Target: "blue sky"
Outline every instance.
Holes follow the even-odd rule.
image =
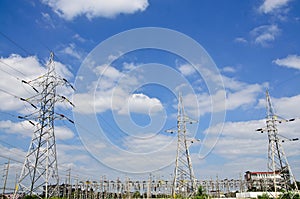
[[[295,0],[232,0],[228,1],[212,0],[194,1],[166,0],[162,1],[154,0],[77,1],[77,3],[65,0],[18,1],[13,2],[5,0],[0,2],[0,54],[1,58],[0,109],[0,162],[2,166],[11,157],[12,162],[10,183],[13,183],[15,174],[20,168],[31,138],[32,130],[28,123],[18,120],[17,116],[27,112],[27,106],[5,92],[20,96],[29,95],[28,88],[20,83],[19,79],[32,79],[45,71],[43,67],[47,62],[50,52],[54,50],[57,72],[79,88],[75,93],[63,89],[59,90],[75,102],[76,106],[73,110],[64,104],[57,105],[57,111],[62,112],[75,120],[75,126],[65,121],[57,121],[57,143],[58,157],[61,179],[64,179],[68,168],[72,168],[73,174],[83,179],[99,179],[102,174],[112,178],[130,176],[136,178],[148,176],[150,170],[154,175],[169,177],[174,169],[176,135],[166,134],[164,130],[176,127],[177,99],[178,93],[182,92],[187,114],[192,118],[199,121],[195,126],[188,126],[190,136],[199,138],[203,141],[190,147],[195,176],[199,179],[220,178],[237,178],[247,170],[254,171],[267,170],[267,135],[257,134],[254,130],[264,126],[265,110],[264,97],[265,89],[269,89],[277,114],[286,118],[299,117],[298,105],[300,98],[299,84],[300,56],[300,2]],[[147,48],[129,52],[122,51],[126,41],[101,54],[104,43],[117,34],[133,29],[148,27],[164,28],[186,36],[204,48],[199,52],[188,52],[210,59],[208,65],[217,68],[212,74],[204,63],[191,63],[180,55],[160,49],[151,49]],[[286,142],[283,145],[294,174],[299,181],[300,175],[300,148],[298,143]],[[278,130],[287,137],[299,137],[300,121],[281,125]],[[214,113],[226,114],[226,118],[218,123],[210,123]],[[216,87],[215,91],[210,90],[209,82],[219,81],[218,77],[222,79],[224,88]],[[160,37],[149,35],[137,35],[136,41],[155,40]],[[83,72],[87,67],[91,67],[89,78]],[[178,41],[174,40],[174,46],[185,46]],[[194,67],[198,65],[202,69],[199,74]],[[221,97],[226,97],[226,108]]]

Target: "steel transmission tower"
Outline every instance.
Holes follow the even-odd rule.
[[[186,123],[191,123],[195,122],[185,115],[184,107],[181,94],[179,94],[178,110],[177,123],[177,130],[174,131],[177,132],[177,151],[175,164],[173,184],[172,185],[172,197],[175,198],[178,194],[178,196],[187,197],[191,196],[195,193],[196,187],[196,181],[193,170],[189,150],[190,141],[191,142],[195,141],[187,138],[187,134]],[[172,132],[173,134],[174,130],[167,130],[167,132]]]
[[[54,54],[51,52],[49,62],[47,66],[47,73],[33,80],[29,81],[22,80],[23,83],[29,85],[34,90],[35,95],[26,99],[22,98],[20,99],[30,104],[36,110],[31,114],[19,117],[19,118],[27,121],[34,126],[35,130],[34,130],[32,138],[22,169],[15,193],[15,198],[17,193],[21,193],[27,195],[36,195],[43,194],[45,198],[58,195],[58,190],[59,182],[57,160],[56,144],[54,126],[54,121],[57,119],[66,119],[73,123],[74,122],[62,114],[55,113],[55,105],[58,101],[62,102],[65,101],[73,105],[66,97],[57,94],[57,90],[58,86],[70,86],[74,89],[70,83],[65,79],[56,74],[55,69],[55,64],[53,60]]]
[[[296,119],[291,119],[287,120],[275,115],[274,109],[271,100],[268,90],[266,92],[266,115],[267,113],[266,120],[266,127],[258,129],[256,130],[262,133],[265,132],[268,134],[268,170],[273,172],[273,186],[276,193],[278,188],[287,191],[291,190],[298,191],[297,183],[289,165],[288,161],[281,143],[285,140],[294,141],[298,140],[298,138],[293,139],[289,139],[285,136],[281,136],[278,132],[277,125],[278,123],[294,121]],[[294,187],[290,186],[293,185]]]

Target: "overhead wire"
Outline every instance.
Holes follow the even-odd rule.
[[[4,33],[1,31],[0,30],[0,35],[1,35],[16,46],[28,55],[32,54],[24,48],[19,44]]]
[[[26,74],[12,66],[6,63],[0,59],[0,62],[5,65],[12,69],[13,70],[17,72],[25,77],[26,77]]]
[[[0,30],[0,34],[5,38],[16,46],[28,55],[32,54],[11,38],[2,32]],[[20,99],[23,101],[27,101],[27,99],[22,98],[12,93],[0,88],[0,92],[1,91],[16,98]],[[7,66],[25,77],[27,76],[22,72],[14,67],[0,60],[0,62]],[[20,81],[20,80],[24,83],[29,83],[27,82],[26,82],[20,78],[9,72],[1,68],[0,70],[5,73],[11,76]],[[73,123],[75,123],[74,122],[64,115],[62,114],[59,115],[65,118],[69,121]],[[9,113],[5,113],[13,117],[18,118],[20,117]],[[52,52],[52,50],[50,50],[48,46],[42,45],[50,52]],[[17,148],[19,147],[17,147],[5,142],[5,144],[6,144],[12,147]],[[56,60],[58,60],[59,62],[60,58],[56,55],[55,54]],[[40,76],[33,80],[30,81],[34,81],[42,77]],[[13,160],[20,163],[24,163],[22,162],[17,160],[11,159]],[[74,88],[70,83],[67,85],[71,86],[72,89],[75,89]],[[68,101],[70,105],[71,104],[73,106],[72,102]],[[8,158],[10,157],[4,156],[1,157]],[[58,165],[63,167],[67,168],[63,165]],[[1,143],[5,141],[1,141],[0,139]],[[67,81],[66,81],[67,83],[69,82]]]

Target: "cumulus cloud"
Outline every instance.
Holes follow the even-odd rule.
[[[259,11],[265,14],[271,13],[277,10],[286,6],[290,1],[291,0],[264,0],[263,4],[259,7]]]
[[[233,40],[237,43],[248,43],[248,42],[245,38],[241,37],[238,37]]]
[[[266,126],[265,119],[255,120],[235,122],[227,122],[207,128],[204,132],[207,136],[208,133],[207,139],[202,142],[202,148],[214,146],[210,155],[216,156],[222,158],[225,164],[218,168],[208,169],[208,172],[213,172],[218,173],[220,169],[226,171],[226,175],[234,176],[237,171],[244,172],[248,170],[257,171],[267,171],[267,159],[266,159],[268,152],[268,136],[264,133],[262,134],[256,131],[256,129]],[[290,142],[285,142],[281,143],[289,160],[293,160],[295,161],[290,161],[292,170],[299,170],[299,163],[298,158],[300,149],[297,143]],[[299,126],[300,122],[299,120],[293,123],[287,123],[278,125],[278,133],[289,138],[293,138],[298,136],[297,133],[300,129]],[[221,134],[218,133],[221,125],[223,129]],[[215,136],[220,136],[216,144]],[[201,168],[205,169],[205,163]],[[252,164],[255,162],[260,164]],[[231,168],[227,170],[226,168]]]
[[[73,35],[72,39],[73,38],[82,43],[86,42],[86,39],[82,37],[78,34],[77,34]]]
[[[35,79],[43,74],[46,74],[47,68],[41,65],[37,57],[33,56],[26,57],[22,57],[19,55],[13,54],[6,58],[2,57],[0,59],[0,65],[2,70],[0,70],[0,75],[2,79],[0,83],[0,90],[1,88],[0,97],[0,102],[2,105],[0,110],[9,111],[26,112],[32,108],[28,103],[25,103],[20,100],[20,98],[27,98],[32,96],[36,94],[34,90],[29,86],[21,82],[23,80],[27,81]],[[55,62],[55,67],[57,74],[67,79],[73,76],[67,67],[59,62]]]
[[[75,136],[74,135],[73,131],[72,131],[68,128],[65,126],[57,126],[56,125],[55,130],[56,139],[60,140],[64,140],[71,139]]]
[[[230,66],[227,66],[223,68],[222,71],[224,72],[231,73],[235,73],[236,71],[236,69],[235,68]]]
[[[273,63],[277,64],[277,65],[289,68],[292,68],[300,70],[300,56],[296,55],[289,55],[285,58],[273,60]]]
[[[115,68],[108,65],[100,65],[102,66],[97,66],[94,70],[96,73],[97,74],[101,77],[105,77],[112,81],[117,80],[121,77],[122,73],[118,70]]]
[[[178,68],[180,72],[184,75],[188,76],[194,74],[196,71],[194,67],[192,65],[188,64],[185,64],[178,67]]]
[[[250,33],[250,35],[253,37],[255,45],[256,44],[258,44],[264,47],[266,47],[270,45],[274,40],[275,42],[276,37],[280,34],[280,30],[277,25],[265,25],[254,28]]]
[[[288,119],[291,117],[299,117],[299,112],[296,105],[298,104],[300,99],[300,95],[294,95],[296,96],[277,98],[275,98],[271,96],[271,98],[275,111],[276,114],[285,118]],[[260,99],[258,104],[257,107],[258,108],[262,108],[266,106],[266,100],[264,99]]]
[[[93,72],[94,71],[100,78],[99,82],[94,82],[94,85],[91,85],[90,92],[82,93],[78,93],[73,96],[76,102],[76,106],[75,111],[87,114],[95,112],[98,113],[104,112],[107,110],[111,110],[115,111],[120,114],[125,114],[136,113],[147,114],[160,112],[163,108],[163,106],[159,99],[155,98],[151,98],[143,93],[131,93],[131,87],[137,85],[141,77],[132,76],[109,65],[102,65],[94,68]],[[125,71],[128,69],[127,64],[125,64],[126,67]],[[130,67],[134,66],[131,62]]]
[[[6,133],[13,134],[17,134],[21,135],[25,137],[31,137],[33,132],[35,129],[36,128],[27,121],[17,122],[13,122],[9,120],[4,120],[6,121],[0,121],[0,129],[3,129]]]
[[[41,13],[42,17],[42,18],[46,24],[49,24],[45,26],[47,27],[45,28],[52,27],[50,28],[55,28],[55,26],[51,17],[48,13],[41,12],[43,13]]]
[[[158,98],[151,98],[146,95],[142,93],[136,93],[138,94],[134,94],[130,95],[127,101],[128,105],[122,108],[119,112],[121,114],[128,114],[129,112],[145,114],[155,113],[159,112],[163,110],[163,106]]]
[[[258,101],[257,96],[264,91],[265,84],[250,84],[233,79],[235,78],[230,78],[222,74],[222,78],[224,85],[224,90],[219,90],[213,93],[201,92],[196,94],[196,98],[197,104],[193,103],[195,99],[193,98],[194,94],[188,94],[183,96],[183,100],[188,111],[195,116],[204,115],[207,113],[235,110],[235,109],[252,105],[255,105]],[[210,79],[216,79],[216,74],[210,74]]]
[[[64,0],[42,0],[43,3],[51,7],[55,13],[56,13],[61,17],[67,20],[71,20],[79,16],[85,16],[89,19],[100,17],[112,18],[120,14],[132,14],[139,11],[142,12],[147,8],[149,4],[147,0],[112,0],[108,1],[104,0],[100,0],[96,1],[92,0],[78,0],[74,1]]]
[[[3,120],[1,121],[0,122],[0,129],[1,129],[8,134],[14,134],[21,135],[25,137],[32,137],[33,132],[36,130],[35,126],[34,126],[27,121],[15,122],[13,122],[9,120]],[[74,133],[68,128],[64,126],[56,126],[55,129],[56,130],[55,133],[57,139],[63,140],[70,139],[74,137]]]
[[[79,60],[82,60],[83,55],[82,54],[82,53],[77,50],[76,49],[76,45],[73,43],[70,44],[62,49],[63,50],[59,51],[65,54],[69,55]],[[78,37],[77,39],[79,39]]]

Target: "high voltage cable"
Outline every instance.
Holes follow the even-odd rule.
[[[12,69],[13,70],[21,74],[25,77],[26,77],[26,74],[25,74],[21,71],[8,64],[4,62],[0,59],[0,62],[5,65]]]
[[[32,54],[24,48],[15,41],[1,31],[0,32],[1,35],[12,43],[23,51],[28,55]]]

